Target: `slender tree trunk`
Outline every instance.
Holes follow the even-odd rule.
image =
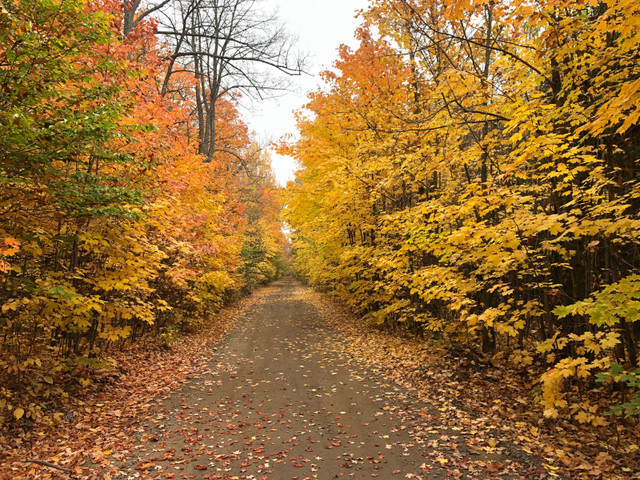
[[[488,82],[490,70],[491,54],[491,45],[493,41],[492,35],[493,19],[493,14],[494,0],[489,0],[486,9],[487,30],[485,44],[485,60],[484,64],[482,86],[485,93],[488,91]],[[489,132],[489,124],[485,121],[482,134],[483,149],[481,167],[481,183],[485,189],[488,179],[488,147],[483,144]],[[485,103],[485,107],[489,106],[490,100],[488,94]]]
[[[134,29],[136,24],[135,19],[135,14],[139,7],[142,0],[123,0],[123,33],[124,37],[128,37]]]

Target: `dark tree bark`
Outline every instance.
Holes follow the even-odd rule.
[[[142,12],[138,12],[142,4],[142,0],[123,0],[123,33],[124,37],[128,37],[139,23],[144,19],[155,12],[159,11],[168,4],[172,0],[163,0],[153,4],[148,5]]]

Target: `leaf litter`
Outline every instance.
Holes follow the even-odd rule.
[[[568,471],[541,441],[517,441],[542,434],[502,412],[499,401],[473,390],[471,401],[464,382],[442,364],[441,353],[427,348],[422,343],[372,329],[343,312],[324,297],[291,280],[270,285],[217,319],[210,329],[183,340],[166,353],[150,352],[127,365],[127,373],[112,382],[106,390],[76,403],[53,432],[29,432],[3,441],[9,475],[1,478],[33,478],[142,479],[147,478],[254,479],[407,478],[420,479],[455,478],[523,478],[532,479],[557,478]],[[34,457],[70,470],[73,474],[24,461]],[[594,471],[606,472],[596,464],[580,478],[598,478]]]
[[[469,446],[468,433],[433,404],[419,399],[416,390],[398,383],[372,364],[368,365],[354,353],[351,339],[339,333],[321,314],[311,291],[295,281],[280,281],[263,290],[264,300],[249,309],[204,371],[158,405],[135,446],[120,466],[122,479],[155,478],[249,479],[411,478],[416,479],[457,478],[547,478],[550,474],[540,463],[524,452],[515,456],[499,442],[476,442]]]

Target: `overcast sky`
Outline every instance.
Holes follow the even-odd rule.
[[[287,94],[277,99],[255,103],[249,112],[245,112],[247,123],[255,131],[260,142],[276,141],[286,134],[296,132],[293,111],[306,104],[306,93],[315,89],[321,83],[316,74],[330,67],[337,56],[337,50],[340,44],[356,46],[353,34],[361,20],[354,18],[357,10],[365,8],[368,4],[368,0],[264,0],[261,6],[270,11],[278,9],[281,20],[286,23],[290,32],[298,37],[299,49],[310,54],[310,76],[297,77],[293,79],[299,92]],[[272,152],[272,161],[277,180],[283,185],[292,178],[296,167],[293,159],[280,156]]]

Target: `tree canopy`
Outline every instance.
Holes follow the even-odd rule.
[[[532,370],[540,374],[540,398],[547,417],[569,416],[585,424],[605,425],[607,413],[639,414],[638,380],[640,191],[638,155],[640,124],[639,14],[637,2],[612,0],[603,2],[540,0],[535,2],[378,0],[364,13],[357,50],[343,48],[333,70],[325,72],[325,87],[312,94],[299,119],[300,140],[281,147],[303,166],[287,189],[285,217],[292,229],[294,261],[298,274],[328,291],[376,324],[463,346],[474,354],[522,371]]]
[[[37,422],[51,422],[54,403],[89,384],[92,369],[115,366],[110,353],[147,336],[170,343],[180,331],[193,329],[228,300],[282,275],[285,240],[278,220],[279,201],[268,154],[255,144],[238,112],[238,97],[221,91],[208,108],[215,109],[216,130],[228,148],[200,155],[197,110],[200,95],[210,95],[209,85],[201,85],[191,71],[173,72],[167,92],[162,89],[167,70],[166,45],[157,35],[157,22],[150,16],[139,17],[123,32],[126,9],[119,1],[50,0],[14,0],[0,4],[0,334],[0,421],[27,419]]]

